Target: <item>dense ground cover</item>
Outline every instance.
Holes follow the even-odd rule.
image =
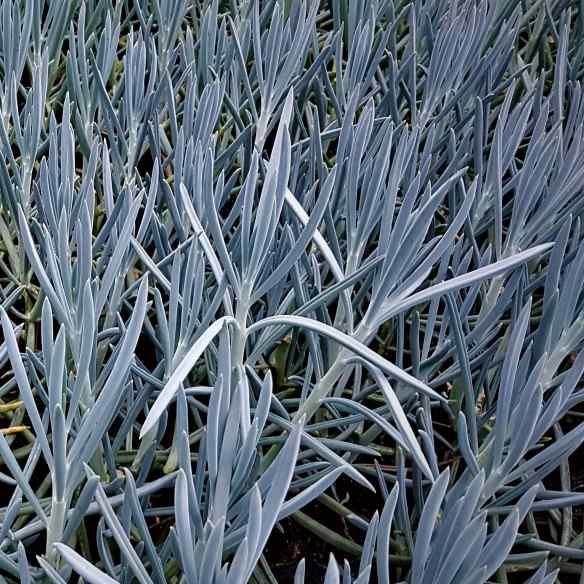
[[[279,582],[455,584],[584,582],[584,473],[582,469],[584,341],[584,139],[584,4],[577,0],[321,0],[191,0],[0,0],[0,580],[8,582],[272,583]]]

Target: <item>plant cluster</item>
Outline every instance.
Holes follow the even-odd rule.
[[[584,232],[584,4],[577,0],[119,0],[0,0],[0,582],[38,582],[238,584],[290,582],[447,584],[584,582],[583,473],[576,460],[584,439]]]

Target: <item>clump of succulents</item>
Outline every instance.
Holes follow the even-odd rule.
[[[584,440],[584,230],[584,3],[574,0],[204,0],[0,0],[0,582],[38,582],[238,584],[283,582],[452,584],[584,582],[584,476],[578,462]]]

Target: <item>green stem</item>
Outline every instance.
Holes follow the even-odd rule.
[[[326,398],[330,393],[345,368],[345,359],[348,353],[346,349],[342,349],[333,364],[322,378],[316,383],[307,399],[298,409],[292,420],[293,423],[298,423],[304,415],[307,422],[317,410],[322,399]],[[274,444],[268,451],[262,461],[262,468],[267,468],[273,461],[281,448],[281,444]]]
[[[67,505],[65,499],[53,499],[48,527],[47,528],[46,551],[46,555],[49,561],[56,567],[58,563],[58,553],[54,547],[54,544],[61,542],[63,534],[64,526],[67,510]]]

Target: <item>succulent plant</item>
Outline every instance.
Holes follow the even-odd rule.
[[[320,0],[52,0],[0,0],[0,582],[39,582],[236,584],[289,582],[450,584],[584,582],[583,484],[578,462],[584,440],[584,233],[584,4],[575,0]]]

